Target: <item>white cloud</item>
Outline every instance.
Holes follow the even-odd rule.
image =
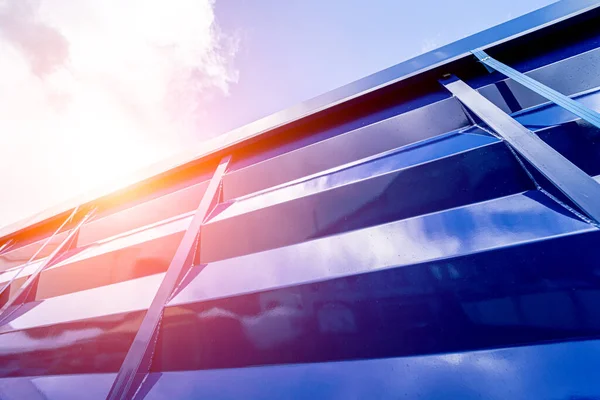
[[[0,212],[0,225],[51,206],[55,203],[103,182],[118,180],[123,175],[181,150],[193,142],[209,138],[213,133],[203,131],[203,118],[212,117],[203,113],[204,106],[217,96],[226,96],[238,75],[232,64],[238,45],[234,37],[224,34],[216,23],[213,0],[81,0],[0,0],[0,116],[0,170],[12,172],[3,174],[4,210]]]

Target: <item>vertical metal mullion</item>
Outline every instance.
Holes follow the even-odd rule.
[[[453,95],[485,122],[515,150],[564,194],[597,224],[600,223],[600,184],[564,157],[541,139],[464,82],[454,76],[440,81]]]
[[[68,245],[84,223],[91,218],[95,211],[95,209],[91,209],[69,233],[66,238],[62,241],[37,269],[33,272],[21,287],[13,298],[14,299],[8,301],[0,310],[0,325],[4,324],[6,320],[10,317],[17,307],[26,303],[32,288],[36,287],[41,274],[46,268],[54,263],[62,253],[66,246]],[[72,215],[65,222],[63,226],[74,217],[77,208]]]
[[[200,232],[201,228],[213,202],[218,195],[221,182],[229,163],[231,157],[227,156],[222,159],[215,171],[188,228],[181,241],[152,302],[145,315],[140,326],[108,394],[106,399],[129,399],[133,397],[142,381],[143,377],[148,371],[153,356],[151,343],[158,333],[158,328],[166,305],[181,278],[186,273],[186,268],[191,268],[191,262],[190,257],[193,253],[194,245],[200,245],[196,242]]]
[[[482,50],[477,49],[471,51],[484,65],[499,72],[540,95],[548,100],[553,102],[597,127],[600,128],[600,113],[587,107],[565,95],[553,89],[510,67],[491,57]]]

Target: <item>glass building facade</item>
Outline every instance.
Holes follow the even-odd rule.
[[[346,398],[543,398],[554,399],[597,398],[600,393],[600,116],[600,11],[593,2],[569,1],[558,3],[418,57],[210,141],[193,157],[177,160],[127,188],[93,198],[80,198],[0,231],[0,399]]]

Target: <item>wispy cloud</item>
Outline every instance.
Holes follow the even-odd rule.
[[[434,50],[440,47],[445,44],[441,38],[442,37],[438,34],[434,36],[424,39],[421,44],[420,51],[421,54]]]
[[[103,181],[118,179],[122,174],[181,150],[192,141],[205,139],[213,134],[203,129],[203,118],[218,118],[204,114],[205,105],[220,96],[227,96],[238,75],[233,62],[239,44],[236,38],[221,31],[215,18],[213,0],[0,0],[0,104],[0,130],[4,132],[0,140],[0,171],[19,165],[20,175],[5,178],[3,190],[16,191],[22,196],[42,191],[38,185],[34,190],[27,185],[45,173],[49,194],[45,206]],[[4,222],[0,212],[0,226]]]
[[[41,21],[38,17],[40,2],[32,0],[24,0],[0,3],[0,35],[9,43],[15,46],[29,62],[32,71],[35,75],[42,76],[52,72],[56,66],[63,64],[66,60],[68,53],[68,43],[64,36],[57,30]]]

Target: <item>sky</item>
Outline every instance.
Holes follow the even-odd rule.
[[[0,0],[0,226],[15,222],[96,187],[125,180],[130,173],[191,148],[208,139],[418,55],[552,3],[546,0],[459,0],[451,2],[436,0],[168,0]]]

